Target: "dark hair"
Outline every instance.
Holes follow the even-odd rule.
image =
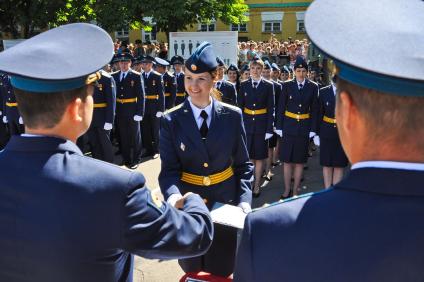
[[[337,93],[345,92],[350,96],[353,102],[357,107],[359,112],[367,121],[366,125],[370,133],[370,138],[385,140],[390,139],[400,142],[405,142],[408,138],[412,138],[417,142],[422,142],[424,133],[424,116],[421,114],[424,107],[424,97],[411,97],[401,96],[385,93],[370,89],[350,83],[338,77],[337,80]]]
[[[216,88],[212,88],[210,95],[214,98],[219,101],[222,101],[222,93],[218,90]],[[209,73],[211,76],[214,81],[216,79],[218,74],[217,72],[217,68],[213,69],[214,70],[209,71]]]
[[[87,86],[84,86],[79,88],[67,91],[48,93],[42,93],[30,92],[18,89],[14,89],[19,111],[27,127],[32,129],[45,128],[52,128],[59,123],[68,105],[77,98],[79,98],[85,102],[88,95]]]

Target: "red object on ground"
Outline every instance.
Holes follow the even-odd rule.
[[[233,279],[224,277],[216,276],[209,273],[203,272],[199,272],[197,273],[188,273],[183,276],[179,281],[180,282],[200,282],[204,281],[209,282],[229,282],[233,281]]]

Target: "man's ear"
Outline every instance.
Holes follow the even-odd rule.
[[[346,130],[350,131],[352,125],[352,121],[353,115],[357,114],[357,110],[355,105],[351,97],[347,92],[343,91],[341,91],[337,96],[338,102],[337,100],[336,114],[337,118],[337,122],[340,126]]]
[[[66,113],[71,121],[76,122],[81,122],[82,120],[82,113],[83,109],[82,108],[83,104],[81,98],[77,98],[71,102],[70,103],[67,107]]]

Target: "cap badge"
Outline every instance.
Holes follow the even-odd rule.
[[[193,64],[190,66],[193,71],[196,71],[197,70],[197,66]]]

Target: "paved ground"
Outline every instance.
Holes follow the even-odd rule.
[[[138,282],[142,281],[155,282],[169,282],[178,281],[184,274],[181,270],[176,260],[167,261],[149,260],[143,259],[145,258],[135,257],[134,281]],[[260,198],[253,200],[253,208],[259,208],[265,205],[276,202],[283,191],[283,183],[282,166],[279,166],[273,169],[275,175],[270,183],[263,183],[262,192]],[[302,183],[302,193],[314,192],[323,188],[321,167],[319,165],[319,152],[314,152],[314,156],[308,160],[308,168],[305,172],[305,179]],[[160,171],[160,159],[146,159],[137,170],[144,174],[147,180],[147,184],[150,189],[155,190],[158,186],[158,175]]]

